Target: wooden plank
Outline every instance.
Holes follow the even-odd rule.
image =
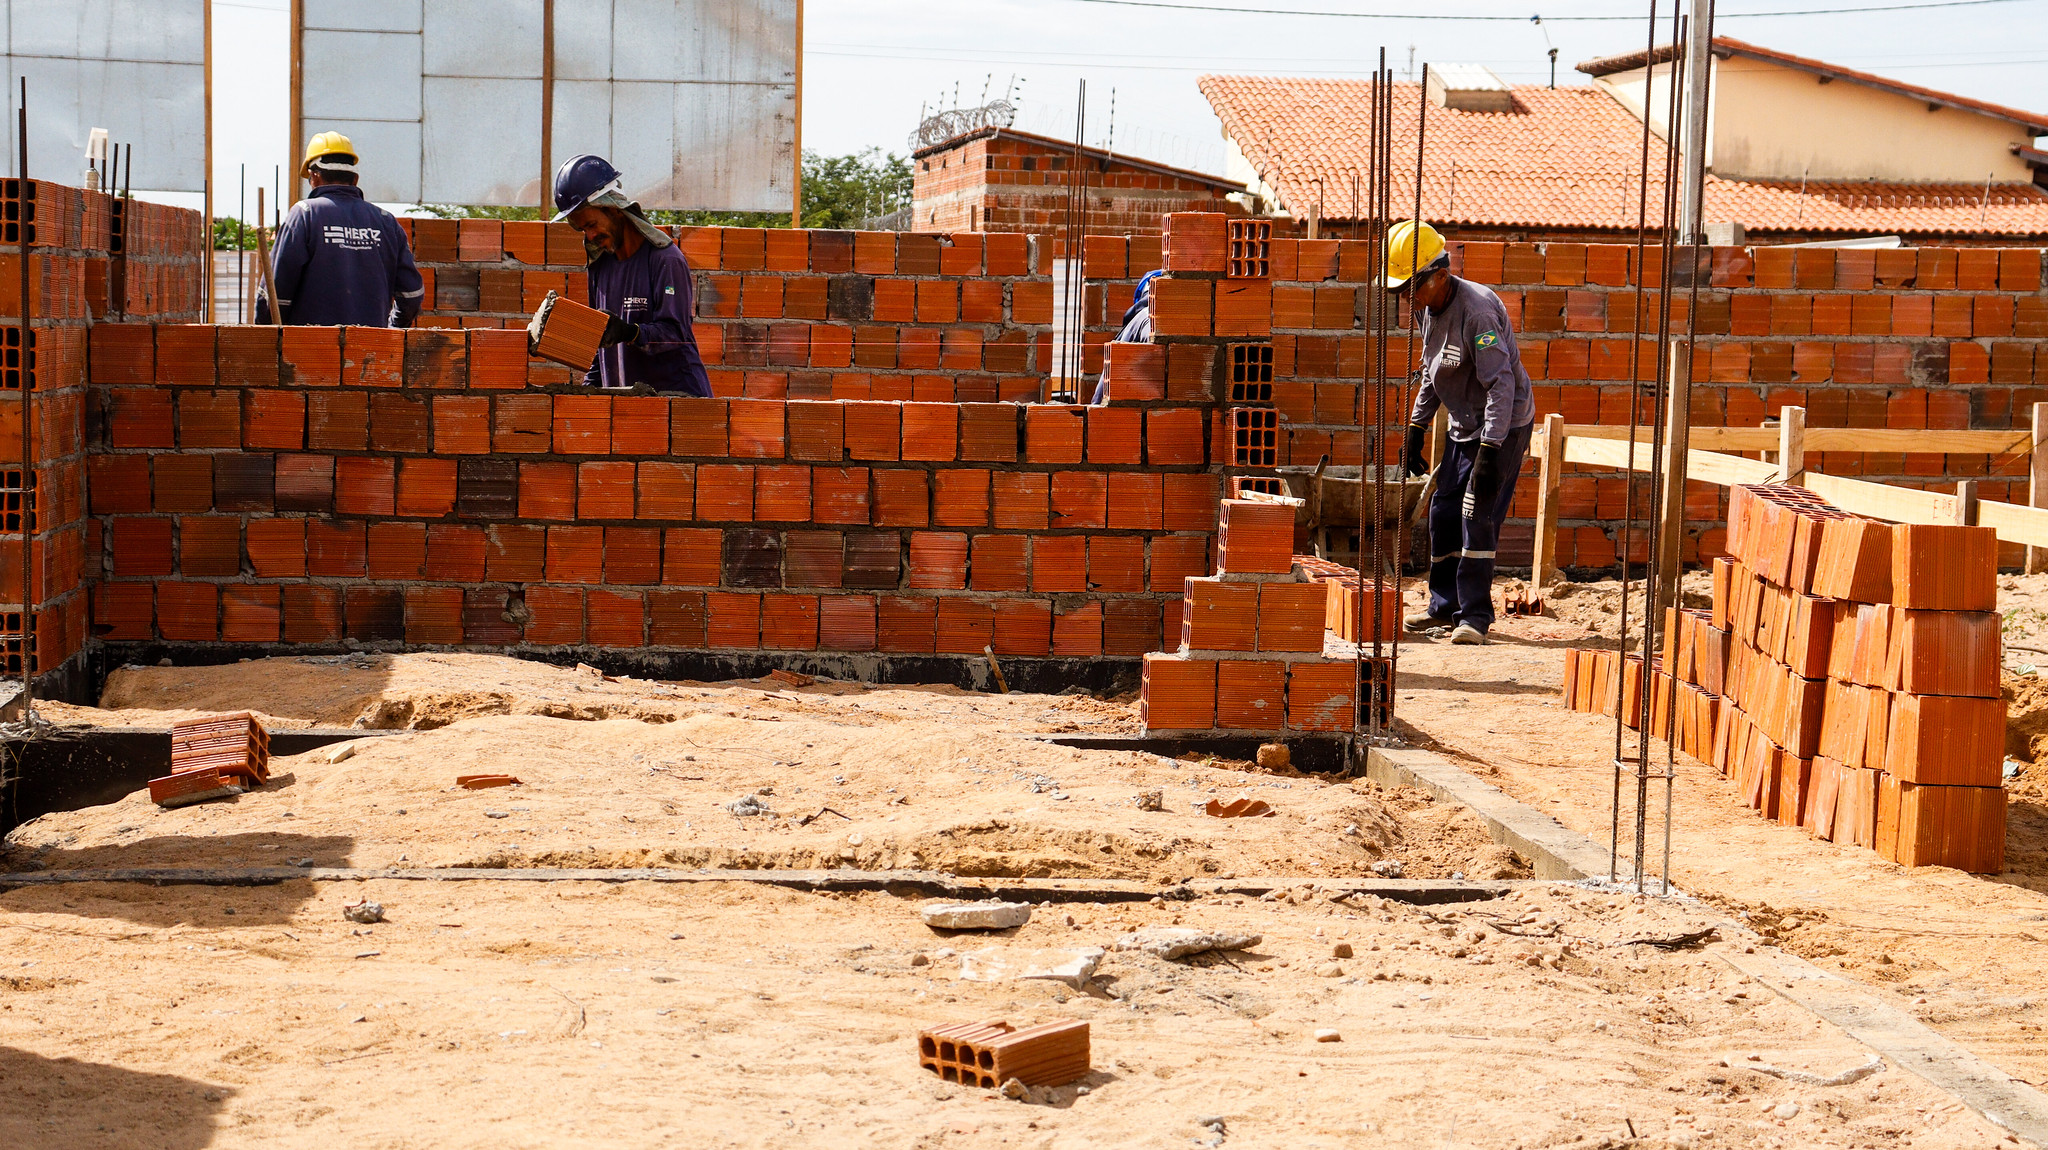
[[[1964,454],[2029,454],[2032,436],[2029,430],[1924,430],[1807,427],[1805,431],[1807,451],[1850,451]],[[1729,452],[1773,452],[1780,447],[1780,430],[1776,427],[1740,428],[1695,426],[1690,434],[1693,448]],[[1627,439],[1629,428],[1616,425],[1567,425],[1566,438],[1617,440]],[[1649,428],[1634,428],[1638,441],[1649,442]]]
[[[1777,474],[1777,465],[1715,452],[1694,450],[1688,457],[1688,479],[1724,484],[1772,482]],[[1566,462],[1626,470],[1631,462],[1630,445],[1620,440],[1581,438],[1566,438],[1563,453]],[[1634,470],[1648,471],[1651,455],[1649,444],[1640,442],[1633,445]]]
[[[1894,522],[1921,523],[1953,523],[1956,513],[1957,497],[1951,494],[1896,487],[1809,471],[1802,479],[1801,485],[1819,495],[1838,508],[1851,513]]]
[[[2027,454],[2031,449],[2031,432],[2027,430],[1920,430],[1896,429],[1820,428],[1808,427],[1805,432],[1808,451],[1851,451],[1996,455],[2014,453]]]
[[[2031,447],[2028,503],[2031,508],[2048,507],[2048,453],[2043,450],[2044,439],[2048,439],[2048,403],[2034,403],[2031,409],[2030,443]],[[2037,573],[2048,569],[2048,547],[2030,545],[2025,556],[2024,570],[2030,573]]]
[[[1801,407],[1788,405],[1781,410],[1778,453],[1779,482],[1794,484],[1805,470],[1805,459],[1808,446],[1805,421],[1805,410]]]
[[[1989,500],[1978,500],[1976,525],[1995,528],[1999,540],[2025,545],[2039,553],[2048,554],[2048,508],[2024,506]]]
[[[1531,599],[1540,600],[1556,570],[1556,540],[1563,466],[1564,421],[1561,415],[1549,414],[1534,440],[1541,462],[1539,474],[1539,499],[1535,524]]]

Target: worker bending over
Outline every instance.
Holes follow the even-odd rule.
[[[1430,507],[1429,601],[1426,612],[1406,618],[1407,629],[1418,631],[1456,624],[1449,639],[1458,644],[1483,644],[1495,617],[1491,591],[1499,529],[1511,506],[1515,484],[1530,442],[1534,415],[1532,390],[1502,300],[1488,288],[1451,275],[1443,238],[1430,225],[1401,220],[1388,231],[1385,284],[1393,293],[1408,293],[1422,333],[1421,381],[1407,427],[1403,456],[1408,475],[1425,471],[1424,444],[1439,405],[1449,413],[1449,448],[1438,464]]]
[[[365,200],[358,186],[357,159],[351,140],[337,132],[322,132],[310,140],[300,173],[311,185],[307,198],[292,206],[277,232],[272,275],[282,323],[410,328],[422,307],[423,282],[404,232],[391,214]],[[256,322],[270,323],[268,299],[259,301]]]
[[[584,383],[612,389],[645,384],[660,391],[708,398],[710,387],[693,332],[694,296],[691,270],[679,247],[623,193],[621,174],[603,158],[585,154],[570,159],[559,170],[554,182],[555,220],[566,220],[583,234],[588,254],[588,294],[590,305],[611,315],[596,361]]]

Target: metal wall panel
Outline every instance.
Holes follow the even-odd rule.
[[[74,185],[83,181],[85,147],[92,128],[105,127],[114,141],[136,145],[132,169],[133,186],[140,191],[199,191],[203,188],[206,129],[204,113],[204,0],[0,0],[0,14],[5,20],[5,81],[11,107],[24,77],[29,82],[29,145],[31,173]],[[1,167],[13,172],[17,150],[15,117],[9,115],[4,132],[9,158]]]
[[[789,204],[794,131],[794,0],[556,0],[553,153],[556,163],[584,151],[608,156],[649,208],[784,210]],[[307,133],[352,122],[412,123],[417,152],[384,154],[363,143],[363,186],[372,199],[483,204],[531,204],[540,201],[541,0],[390,0],[306,0],[304,117]],[[418,178],[409,180],[386,169],[414,164]],[[379,144],[402,146],[396,135],[378,130]]]

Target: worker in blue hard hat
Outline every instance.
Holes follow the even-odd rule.
[[[647,219],[639,206],[624,194],[621,174],[605,159],[589,154],[573,157],[561,166],[554,180],[555,221],[566,220],[583,234],[589,254],[588,291],[590,305],[611,315],[596,361],[585,378],[587,384],[609,388],[626,388],[644,384],[661,391],[708,398],[711,389],[693,332],[694,292],[690,266],[670,235]]]
[[[307,198],[294,205],[278,229],[273,260],[273,278],[281,321],[291,324],[411,327],[423,304],[423,282],[404,232],[391,214],[365,200],[359,187],[354,144],[339,132],[325,131],[311,138],[300,171],[311,187]],[[270,323],[270,300],[259,299],[256,322]]]

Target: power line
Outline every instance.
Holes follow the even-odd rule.
[[[1247,8],[1176,3],[1159,0],[1070,0],[1074,2],[1116,6],[1255,15],[1301,16],[1358,19],[1451,22],[1534,22],[1536,16],[1410,14],[1406,13],[1373,13]],[[1717,13],[1716,20],[1767,17],[1816,16],[1926,9],[1942,9],[2022,2],[2029,0],[1925,0],[1915,3],[1818,9]],[[1544,23],[1617,22],[1641,22],[1639,15],[1614,15],[1610,16],[1554,16],[1541,18]]]

